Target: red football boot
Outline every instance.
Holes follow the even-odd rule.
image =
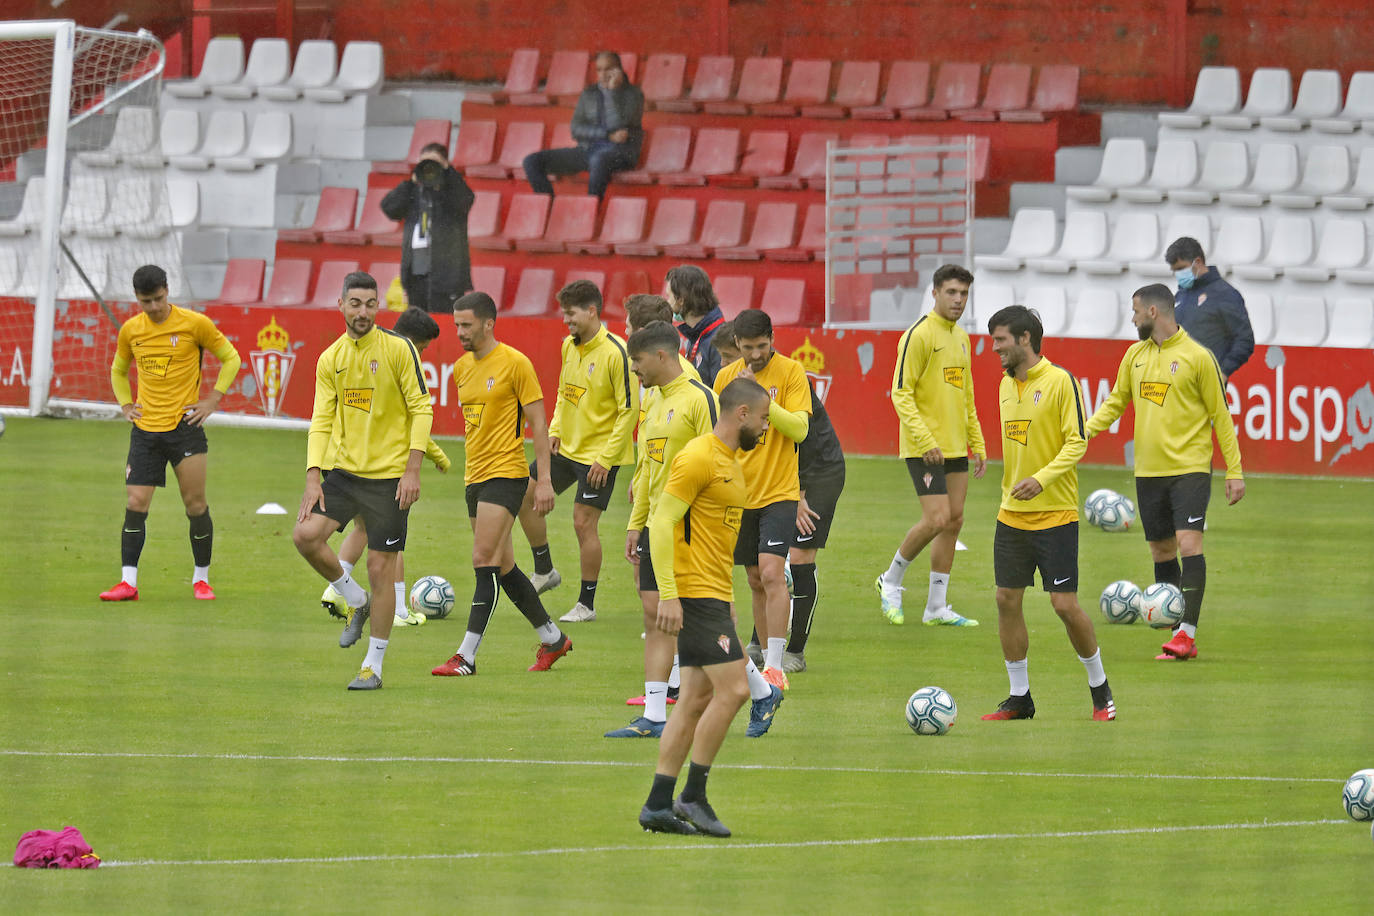
[[[105,601],[123,601],[138,600],[139,597],[137,588],[126,582],[121,581],[117,586],[100,594],[100,600]]]
[[[530,671],[548,671],[556,661],[572,650],[572,644],[570,638],[564,633],[561,641],[554,645],[540,645],[537,650],[535,663],[526,670]]]
[[[455,653],[450,659],[440,665],[433,668],[431,674],[435,676],[467,676],[475,674],[475,662],[467,660],[459,654]]]
[[[1157,660],[1188,660],[1198,656],[1195,640],[1180,629],[1172,638],[1161,647],[1163,655],[1157,656]]]
[[[198,581],[193,584],[193,594],[195,599],[200,600],[215,600],[216,596],[212,588],[207,581]]]

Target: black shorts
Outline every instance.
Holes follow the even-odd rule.
[[[767,554],[786,557],[795,533],[797,506],[796,500],[784,500],[755,509],[743,510],[734,556],[735,565],[756,566],[760,555]]]
[[[169,462],[175,469],[184,458],[208,452],[208,443],[202,426],[191,425],[183,418],[174,429],[162,432],[149,432],[134,426],[131,431],[130,444],[126,461],[126,485],[162,487],[166,484],[166,467]]]
[[[1203,530],[1210,496],[1211,474],[1200,472],[1173,476],[1136,478],[1137,507],[1146,541],[1158,541],[1173,538],[1178,530]]]
[[[369,550],[384,552],[399,552],[405,549],[408,521],[408,509],[402,510],[396,498],[399,478],[383,479],[363,478],[335,468],[323,476],[322,493],[326,509],[321,509],[318,504],[312,510],[339,522],[340,530],[355,517],[361,516],[367,532]]]
[[[580,464],[560,454],[552,454],[550,460],[551,483],[556,494],[561,494],[571,485],[576,484],[576,495],[574,502],[604,511],[608,508],[614,492],[614,486],[618,468],[610,467],[604,486],[600,488],[591,487],[587,482],[588,465]],[[531,462],[529,468],[530,478],[538,479],[536,463]]]
[[[1038,567],[1045,592],[1076,592],[1078,579],[1078,523],[1074,522],[1042,530],[1027,530],[1015,528],[998,521],[995,528],[994,547],[994,569],[997,588],[1023,589],[1034,584],[1034,573]]]
[[[942,465],[927,465],[921,457],[910,457],[906,459],[907,469],[919,496],[944,495],[948,493],[946,476],[955,473],[969,473],[969,460],[966,456],[959,458],[946,458]]]
[[[843,491],[844,481],[842,476],[833,486],[829,481],[823,486],[814,486],[806,490],[806,497],[809,507],[821,517],[812,521],[816,529],[809,535],[804,535],[794,527],[791,546],[800,549],[819,549],[826,546],[838,501]]]
[[[658,592],[658,588],[650,551],[649,530],[646,526],[641,531],[636,553],[639,560],[638,569],[638,587],[640,591]]]
[[[465,495],[469,518],[476,518],[478,502],[494,503],[504,508],[514,517],[518,517],[519,512],[528,488],[529,478],[493,478],[467,485]]]
[[[705,667],[744,659],[743,652],[730,612],[729,603],[711,598],[680,598],[683,614],[683,626],[677,637],[679,664],[683,667]]]

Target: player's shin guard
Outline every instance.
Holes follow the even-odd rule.
[[[208,567],[211,561],[213,542],[213,523],[208,508],[201,516],[188,516],[189,524],[189,534],[195,567]]]
[[[467,628],[468,634],[475,634],[479,641],[484,633],[496,607],[499,596],[498,581],[501,570],[496,566],[474,568],[475,580],[473,598]],[[469,661],[472,657],[464,655]]]
[[[126,509],[126,513],[121,538],[121,567],[137,567],[146,538],[146,521],[148,513]]]
[[[1167,561],[1154,563],[1155,581],[1180,586],[1181,580],[1181,569],[1179,561],[1176,557]]]
[[[1182,557],[1181,576],[1181,591],[1184,597],[1185,607],[1182,623],[1196,627],[1198,623],[1206,585],[1206,564],[1204,556],[1200,554],[1195,556],[1186,556]]]
[[[788,652],[799,654],[804,652],[818,599],[818,584],[816,564],[793,564],[791,568],[794,586],[790,637],[786,648]]]
[[[551,620],[538,596],[537,591],[529,579],[517,565],[511,571],[500,577],[501,588],[535,629],[551,624]]]

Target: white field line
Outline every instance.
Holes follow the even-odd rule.
[[[203,760],[212,761],[358,763],[508,764],[534,766],[643,768],[649,765],[645,762],[602,760],[565,760],[483,757],[424,756],[412,755],[368,756],[172,753],[45,751],[17,749],[0,749],[0,757]],[[730,764],[718,764],[715,769],[751,771],[792,771],[826,773],[858,773],[970,777],[1218,781],[1332,784],[1344,781],[1338,778],[1223,774],[1118,773],[1114,772],[1068,772],[1005,770],[914,769],[906,768],[821,766],[798,764]]]

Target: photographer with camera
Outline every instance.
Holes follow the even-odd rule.
[[[452,313],[454,299],[472,290],[467,229],[468,215],[474,201],[474,194],[462,177],[448,162],[446,145],[432,143],[425,146],[410,179],[402,182],[382,199],[380,208],[391,219],[403,221],[401,279],[409,304],[433,313]]]

